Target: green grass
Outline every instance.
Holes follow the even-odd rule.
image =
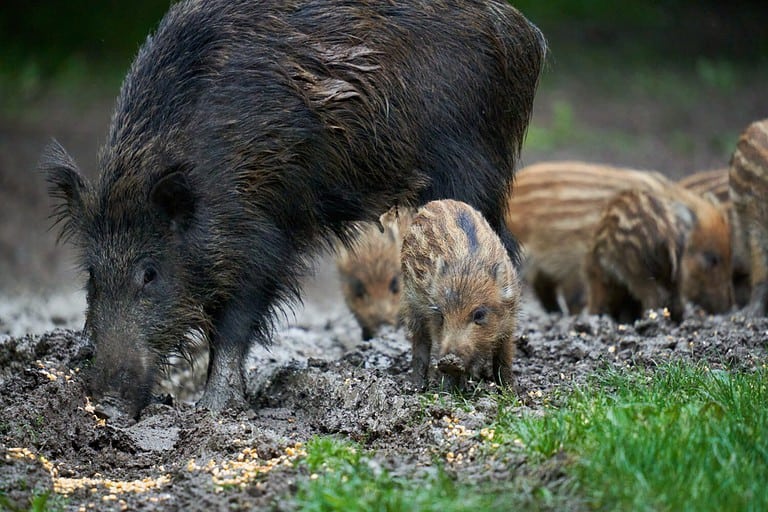
[[[17,512],[58,512],[66,509],[67,502],[66,498],[55,494],[51,491],[36,492],[30,496],[28,504],[24,505],[20,505],[16,503],[12,503],[2,491],[0,491],[0,511]]]
[[[522,446],[532,455],[533,461],[545,461],[556,454],[565,453],[571,462],[568,468],[572,491],[593,508],[612,510],[768,510],[768,432],[768,393],[765,371],[735,374],[679,364],[667,366],[650,373],[642,371],[608,372],[567,398],[562,406],[542,416],[518,417],[512,408],[502,403],[495,425],[495,440],[506,446]]]
[[[524,412],[516,395],[501,395],[495,420],[476,435],[479,458],[471,467],[458,466],[456,472],[446,471],[438,455],[431,466],[395,474],[358,444],[329,437],[317,437],[307,444],[307,457],[298,463],[304,473],[293,501],[297,509],[319,511],[342,510],[471,510],[475,512],[514,508],[533,509],[585,508],[599,510],[670,510],[679,511],[768,510],[768,377],[765,370],[737,373],[709,369],[703,366],[677,363],[650,370],[608,370],[566,395],[553,394],[543,414]],[[508,481],[494,481],[483,473],[484,463],[517,460],[526,460],[524,471]],[[550,477],[562,473],[566,476],[553,483]],[[469,484],[472,479],[484,484]]]
[[[296,509],[308,511],[353,511],[357,510],[400,511],[467,511],[498,510],[504,502],[504,493],[495,493],[493,489],[459,484],[446,473],[439,464],[422,469],[413,475],[394,475],[354,443],[329,437],[317,437],[307,444],[307,457],[298,464],[306,469],[309,476],[300,483],[294,502]]]
[[[564,100],[558,100],[553,103],[551,116],[546,125],[531,123],[528,128],[523,151],[538,151],[543,152],[556,150],[561,147],[580,146],[610,148],[620,151],[630,151],[637,143],[637,139],[625,133],[597,129],[584,124],[577,119],[570,101]]]

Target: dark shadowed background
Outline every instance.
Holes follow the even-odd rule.
[[[751,120],[768,117],[768,2],[683,1],[643,2],[527,0],[514,3],[542,29],[549,41],[550,53],[535,105],[534,116],[523,153],[522,164],[548,159],[578,159],[656,169],[676,177],[701,169],[726,166],[739,133]],[[23,292],[40,293],[79,285],[69,249],[55,245],[55,233],[48,230],[49,205],[44,183],[35,170],[40,151],[53,136],[63,143],[87,175],[95,175],[97,151],[105,136],[113,100],[132,57],[170,4],[165,1],[4,1],[0,3],[0,295],[10,297]]]

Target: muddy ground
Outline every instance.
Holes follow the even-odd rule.
[[[392,331],[368,342],[356,342],[357,328],[349,314],[341,312],[320,323],[302,322],[282,330],[271,353],[257,347],[249,361],[248,395],[253,410],[216,415],[194,408],[195,389],[185,386],[196,372],[176,377],[175,396],[171,405],[152,405],[144,411],[138,423],[125,427],[102,422],[92,413],[80,371],[90,350],[77,331],[61,328],[38,335],[0,337],[0,441],[5,457],[0,462],[0,482],[21,510],[31,494],[51,488],[66,496],[65,509],[94,508],[98,510],[216,510],[261,507],[289,510],[296,482],[311,477],[304,468],[291,464],[311,436],[332,434],[360,442],[375,453],[373,462],[399,475],[411,475],[441,459],[447,470],[461,482],[502,482],[519,489],[523,501],[543,485],[553,491],[564,482],[559,465],[529,465],[523,452],[504,450],[480,463],[475,455],[488,443],[478,432],[495,418],[498,392],[492,385],[479,383],[463,396],[413,391],[407,379],[410,355],[402,331]],[[520,389],[520,414],[557,405],[563,394],[598,370],[609,367],[654,366],[673,360],[705,362],[713,368],[748,369],[764,364],[768,319],[753,321],[738,314],[712,317],[690,308],[682,325],[674,326],[660,312],[626,327],[601,317],[546,315],[529,300],[525,309],[514,369]]]
[[[46,91],[0,117],[0,490],[8,494],[5,506],[27,510],[29,497],[50,488],[67,497],[66,510],[218,510],[259,507],[290,509],[296,482],[311,478],[304,469],[291,464],[311,436],[333,434],[358,441],[375,453],[373,462],[398,474],[412,475],[442,458],[450,474],[464,482],[505,481],[518,488],[523,498],[542,486],[554,489],[564,481],[558,464],[532,465],[515,449],[479,464],[474,456],[484,439],[476,430],[494,420],[498,393],[490,384],[480,384],[464,397],[415,392],[408,384],[410,357],[403,331],[394,330],[369,342],[359,342],[360,332],[340,298],[335,272],[327,258],[318,263],[316,278],[306,283],[305,306],[283,324],[271,350],[255,347],[249,361],[248,390],[252,410],[213,415],[192,406],[199,392],[201,361],[194,371],[181,365],[158,392],[169,393],[168,405],[150,405],[135,425],[124,427],[101,422],[92,414],[81,374],[90,350],[80,335],[85,302],[69,248],[54,245],[56,235],[47,229],[49,205],[42,180],[34,171],[36,159],[49,137],[58,137],[92,177],[96,170],[96,151],[106,132],[113,94],[101,92],[77,98]],[[721,88],[699,83],[696,72],[659,74],[673,81],[669,88],[637,87],[641,78],[655,77],[653,65],[639,74],[615,61],[608,75],[599,68],[574,69],[556,45],[536,102],[533,124],[544,129],[557,124],[558,105],[569,104],[573,120],[567,129],[595,133],[588,137],[562,137],[524,151],[523,164],[553,158],[572,158],[658,169],[676,178],[695,170],[725,166],[737,134],[752,120],[768,115],[765,74]],[[515,369],[521,396],[520,414],[557,405],[563,394],[601,368],[635,366],[651,368],[673,359],[705,362],[714,368],[749,369],[765,363],[768,320],[750,320],[737,313],[711,317],[689,306],[684,322],[676,327],[658,313],[627,327],[599,317],[546,315],[526,296]],[[605,76],[626,80],[618,85]]]

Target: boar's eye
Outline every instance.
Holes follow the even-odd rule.
[[[475,324],[479,325],[483,325],[487,323],[488,309],[481,306],[473,311],[472,316],[472,320]]]
[[[367,293],[365,286],[363,282],[357,279],[355,279],[352,284],[352,290],[354,297],[360,299],[365,297]]]
[[[398,276],[394,276],[391,280],[389,284],[389,291],[393,294],[397,294],[400,290],[400,285],[399,278]]]
[[[150,266],[144,269],[143,280],[143,284],[146,285],[150,283],[156,279],[157,275],[157,271],[154,267]]]
[[[141,289],[143,289],[157,280],[159,274],[156,265],[150,262],[145,262],[137,270],[135,276],[135,284]]]
[[[702,252],[702,258],[706,267],[709,268],[714,268],[718,266],[722,263],[722,258],[718,254],[708,251]]]

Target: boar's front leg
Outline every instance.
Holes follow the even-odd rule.
[[[276,287],[264,283],[245,287],[224,306],[211,316],[214,320],[213,331],[210,336],[210,349],[208,374],[204,392],[198,405],[213,411],[218,411],[227,408],[248,408],[245,393],[244,364],[253,340],[258,340],[264,344],[268,343],[270,305],[277,295]]]
[[[250,347],[250,340],[253,335],[253,311],[245,308],[238,302],[228,304],[220,314],[214,324],[213,331],[210,335],[208,373],[204,393],[197,405],[213,411],[219,411],[226,408],[247,408],[245,397],[245,384],[243,376],[243,363]]]

